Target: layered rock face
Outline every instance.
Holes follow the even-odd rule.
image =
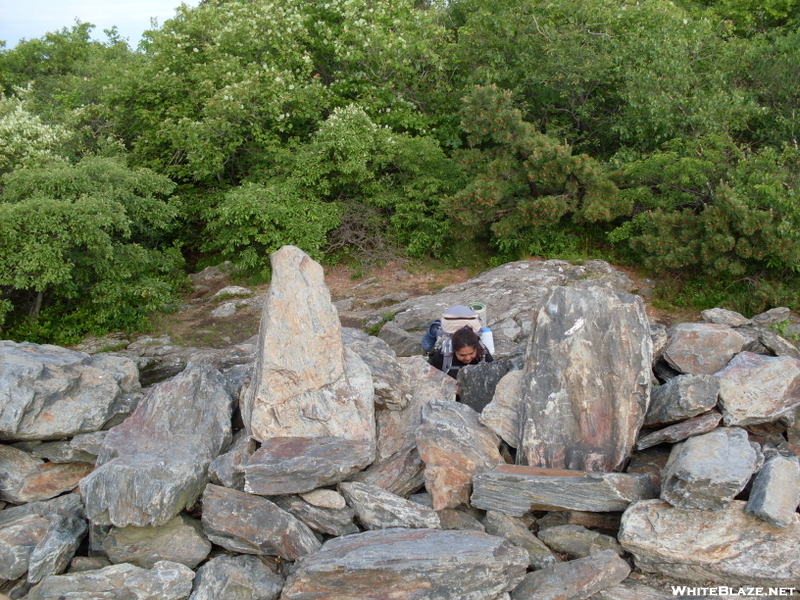
[[[800,587],[800,461],[800,363],[794,345],[764,327],[789,311],[772,311],[749,320],[731,311],[707,311],[706,322],[666,329],[648,323],[640,299],[624,292],[626,278],[598,260],[583,268],[559,261],[513,263],[477,277],[473,285],[448,289],[420,304],[451,303],[481,289],[497,300],[488,313],[499,331],[498,364],[491,368],[471,367],[457,381],[430,366],[423,356],[396,357],[414,336],[400,328],[420,316],[408,303],[391,339],[341,327],[318,265],[297,248],[285,247],[273,257],[273,278],[257,342],[223,350],[160,348],[136,342],[119,354],[93,356],[54,347],[0,342],[0,599],[286,600],[617,600],[674,598],[671,585],[764,587],[779,598]],[[148,369],[143,381],[163,380],[141,391],[136,365]]]

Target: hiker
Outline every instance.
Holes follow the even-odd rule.
[[[479,337],[470,326],[465,326],[452,334],[452,356],[446,356],[442,348],[436,349],[429,359],[429,363],[436,368],[445,372],[452,377],[456,378],[461,367],[468,365],[476,365],[484,362],[489,363],[493,361],[493,357],[481,342]]]

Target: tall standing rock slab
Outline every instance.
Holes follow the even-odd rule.
[[[687,510],[675,508],[661,500],[647,500],[631,505],[623,515],[619,539],[622,546],[634,555],[637,567],[644,571],[663,574],[668,577],[703,582],[710,580],[728,585],[790,587],[800,588],[800,555],[797,550],[800,537],[800,518],[796,514],[792,524],[785,528],[776,528],[745,511],[745,502],[734,500],[726,508],[716,511]]]
[[[85,502],[87,515],[95,524],[112,524],[118,527],[163,525],[185,508],[192,506],[205,487],[209,464],[231,440],[232,399],[226,389],[224,377],[215,369],[200,365],[191,365],[173,379],[157,385],[143,398],[133,415],[109,431],[104,440],[95,471],[82,480],[80,487]]]
[[[641,298],[596,287],[583,289],[558,287],[551,292],[538,314],[528,349],[523,390],[521,451],[517,460],[531,466],[593,471],[612,471],[621,467],[632,448],[649,404],[652,345],[648,321]]]
[[[297,247],[285,246],[271,256],[272,280],[261,320],[258,355],[256,359],[252,383],[245,393],[242,404],[244,422],[252,437],[262,442],[274,437],[337,437],[375,444],[373,385],[370,370],[356,354],[343,345],[340,321],[326,286],[322,267]]]
[[[501,600],[522,579],[528,564],[527,552],[503,539],[480,532],[428,529],[385,529],[366,532],[329,540],[320,550],[299,560],[297,570],[287,581],[281,599],[286,600],[383,600],[393,598],[408,600]]]

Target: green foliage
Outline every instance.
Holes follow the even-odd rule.
[[[465,100],[462,116],[462,127],[472,148],[457,153],[463,171],[473,177],[465,188],[445,201],[444,207],[451,215],[459,231],[474,238],[489,234],[492,242],[505,256],[533,253],[546,247],[545,237],[552,243],[559,236],[551,231],[567,216],[578,224],[612,220],[629,212],[631,204],[617,192],[616,187],[598,162],[585,155],[574,155],[569,147],[535,130],[512,105],[510,93],[489,86],[475,88]]]
[[[624,176],[627,183],[623,195],[636,204],[636,217],[610,234],[613,241],[626,240],[647,266],[657,269],[679,269],[700,272],[712,277],[735,278],[800,273],[800,205],[798,201],[798,181],[800,154],[795,148],[787,146],[780,152],[770,148],[751,153],[724,136],[707,136],[698,140],[675,142],[666,145],[664,149],[626,166]]]

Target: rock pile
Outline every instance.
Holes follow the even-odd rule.
[[[429,366],[423,356],[401,356],[415,334],[401,329],[420,317],[410,303],[383,339],[341,327],[318,265],[297,248],[285,247],[273,256],[273,277],[257,340],[223,351],[151,348],[93,355],[54,347],[0,341],[0,585],[0,593],[14,599],[303,600],[387,599],[486,600],[673,598],[666,582],[703,586],[758,586],[777,596],[800,586],[800,447],[800,359],[796,347],[766,327],[789,316],[777,309],[751,320],[722,309],[705,312],[702,323],[679,324],[668,331],[649,325],[640,297],[628,293],[626,278],[600,262],[578,268],[559,261],[507,265],[481,276],[473,285],[502,289],[503,274],[513,279],[513,305],[499,297],[489,318],[500,340],[496,363],[461,369],[458,382]],[[466,286],[443,291],[442,305],[462,303],[475,291]]]

